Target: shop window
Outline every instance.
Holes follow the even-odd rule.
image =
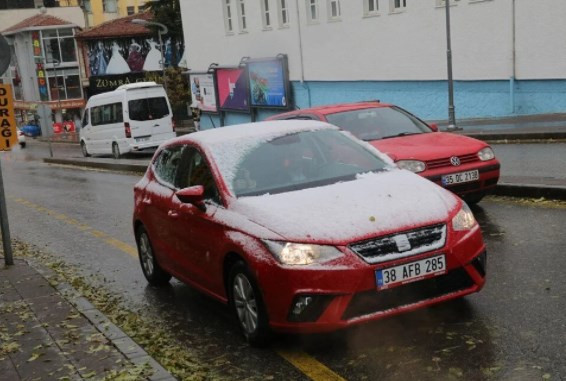
[[[287,27],[289,24],[289,14],[288,1],[290,0],[276,0],[278,1],[279,13],[279,21],[280,27]]]
[[[263,28],[266,29],[271,29],[271,27],[270,0],[260,0],[262,15]]]
[[[41,32],[44,47],[46,63],[48,64],[67,63],[73,63],[77,62],[75,43],[72,29],[68,28],[69,29],[61,29],[45,30]]]
[[[78,69],[66,69],[64,70],[49,70],[47,71],[50,100],[78,99],[83,98]]]

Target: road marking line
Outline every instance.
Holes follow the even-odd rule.
[[[340,376],[311,356],[301,351],[283,350],[279,349],[275,351],[287,361],[298,369],[307,376],[314,381],[347,381]]]
[[[42,213],[73,226],[79,230],[90,233],[94,237],[135,258],[138,258],[137,248],[110,236],[108,234],[93,228],[86,224],[84,224],[79,221],[64,214],[56,212],[21,198],[14,198],[10,197],[8,198],[20,204]]]
[[[137,259],[138,255],[137,248],[110,236],[103,232],[84,224],[77,220],[65,215],[35,204],[25,199],[8,197],[17,203],[27,206],[34,210],[48,215],[77,228],[79,230],[87,232],[94,237]],[[315,381],[347,381],[317,360],[306,353],[299,351],[277,349],[276,353],[312,380]]]

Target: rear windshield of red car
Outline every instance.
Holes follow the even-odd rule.
[[[369,108],[325,115],[328,122],[350,132],[360,139],[367,141],[431,132],[430,128],[421,121],[412,115],[396,107],[382,107],[378,108]]]

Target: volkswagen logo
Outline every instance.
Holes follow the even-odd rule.
[[[461,163],[459,158],[455,156],[454,156],[450,158],[450,163],[454,166],[459,166]]]

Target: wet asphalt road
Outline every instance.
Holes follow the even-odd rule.
[[[564,249],[566,245],[566,208],[520,204],[488,199],[474,210],[483,229],[489,252],[488,282],[482,292],[457,301],[329,335],[278,337],[273,348],[253,349],[244,344],[226,307],[177,282],[162,291],[148,288],[135,258],[88,231],[93,229],[133,247],[134,243],[131,226],[132,188],[139,177],[124,174],[79,170],[46,165],[36,160],[42,154],[32,149],[1,154],[12,235],[52,253],[79,267],[84,275],[122,295],[129,307],[162,319],[162,323],[197,352],[198,356],[218,373],[232,379],[308,379],[305,375],[281,358],[276,352],[275,347],[304,351],[345,379],[354,380],[459,380],[509,380],[566,379],[566,373],[566,278],[563,274],[566,264]],[[52,215],[23,203],[22,199],[77,220],[91,229],[84,232],[65,218]]]

